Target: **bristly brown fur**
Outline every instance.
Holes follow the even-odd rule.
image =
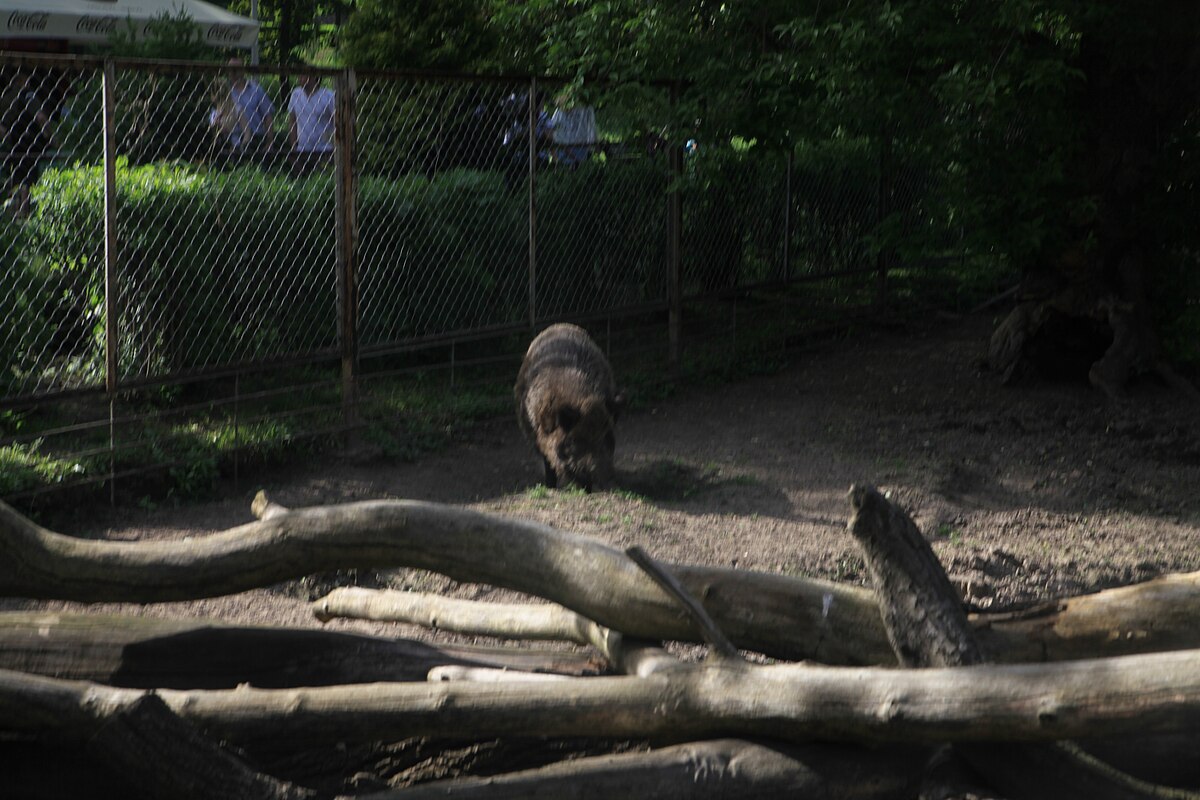
[[[604,488],[612,482],[615,441],[614,426],[624,401],[615,384],[610,366],[603,353],[582,328],[568,324],[555,324],[543,331],[531,343],[519,372],[514,392],[519,423],[526,436],[533,442],[543,458],[546,486],[574,483],[588,490]]]

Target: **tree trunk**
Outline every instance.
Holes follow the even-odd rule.
[[[1181,198],[1188,192],[1165,171],[1170,149],[1178,147],[1194,110],[1200,64],[1200,10],[1192,0],[1165,0],[1140,10],[1132,27],[1126,14],[1078,13],[1082,25],[1077,62],[1072,65],[1082,76],[1069,84],[1064,100],[1071,112],[1074,138],[1055,144],[1063,159],[1062,196],[1052,211],[1040,257],[1025,270],[1021,302],[995,332],[990,353],[991,365],[1012,380],[1028,365],[1061,370],[1077,359],[1091,384],[1112,396],[1120,395],[1130,377],[1154,370],[1175,384],[1183,384],[1164,362],[1154,320],[1153,293],[1165,297],[1172,287],[1154,284],[1164,279],[1172,248],[1189,248],[1160,216],[1163,208],[1184,214]]]
[[[381,591],[352,587],[341,587],[312,603],[313,613],[323,622],[335,618],[345,618],[403,622],[420,625],[430,629],[525,640],[552,640],[588,644],[596,638],[596,624],[576,613],[552,604],[487,603],[454,599],[428,593],[386,590]]]
[[[115,542],[77,539],[46,531],[0,503],[0,595],[85,601],[158,602],[229,594],[307,574],[341,568],[405,566],[434,570],[460,581],[486,583],[550,599],[606,626],[643,639],[699,639],[695,627],[679,615],[676,603],[618,549],[532,522],[511,520],[449,506],[411,501],[378,501],[297,510],[189,541]],[[889,658],[876,604],[868,591],[824,581],[800,581],[782,576],[716,568],[670,567],[737,645],[782,658],[812,658],[833,663],[861,663],[864,650],[873,660]],[[852,640],[843,634],[847,629],[862,632]]]
[[[19,711],[0,699],[0,716],[8,730],[54,735],[85,745],[86,754],[119,776],[134,772],[139,789],[150,798],[312,798],[313,793],[253,770],[230,751],[201,735],[192,725],[179,717],[153,692],[114,689],[93,684],[56,681],[16,673],[0,672],[1,693],[7,694],[13,685],[40,686],[18,702]],[[23,718],[16,721],[9,716],[14,711]]]

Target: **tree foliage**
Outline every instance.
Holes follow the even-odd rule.
[[[383,44],[385,25],[373,24],[372,54],[417,65],[443,64],[448,47],[429,30],[484,30],[479,49],[454,62],[561,75],[611,94],[655,80],[680,81],[681,91],[670,122],[676,138],[726,143],[734,136],[761,146],[792,147],[807,141],[868,137],[895,140],[908,160],[937,166],[944,178],[939,190],[947,214],[976,252],[989,252],[1045,282],[1049,291],[1090,284],[1090,295],[1136,306],[1149,302],[1159,329],[1169,333],[1182,317],[1199,317],[1195,192],[1198,70],[1200,66],[1200,4],[1187,0],[1140,4],[1075,0],[884,0],[767,0],[757,3],[645,0],[495,0],[488,6],[449,4],[437,18],[420,10],[419,24],[394,13],[388,23],[407,34],[390,56]],[[382,0],[363,0],[360,19],[378,21]],[[434,42],[420,55],[421,41]]]
[[[391,0],[361,0],[343,33],[342,56],[350,65],[383,69],[427,69],[465,71],[489,70],[498,66],[495,56],[498,45],[494,29],[489,25],[484,6],[473,0],[415,0],[399,4]]]

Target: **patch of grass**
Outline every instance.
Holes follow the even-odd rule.
[[[15,444],[0,449],[0,495],[9,495],[49,484],[59,484],[68,480],[81,478],[100,466],[95,459],[64,459],[42,451],[42,440],[38,439],[26,444]]]
[[[831,573],[831,579],[840,582],[855,582],[860,580],[865,571],[865,564],[860,558],[850,557],[843,557],[838,559]]]
[[[964,538],[962,532],[948,523],[943,522],[938,525],[935,532],[936,538],[947,539],[951,545],[958,546],[964,544]]]
[[[551,490],[543,484],[538,483],[525,491],[526,498],[534,500],[543,500],[549,498]]]
[[[632,490],[619,488],[612,490],[611,493],[622,499],[633,502],[645,504],[650,502],[646,496]]]

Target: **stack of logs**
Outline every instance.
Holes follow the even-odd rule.
[[[47,531],[0,503],[0,596],[38,600],[151,603],[225,595],[334,569],[416,567],[541,597],[552,604],[485,604],[414,594],[342,588],[313,604],[316,616],[405,621],[439,629],[517,639],[554,639],[586,646],[560,649],[452,646],[315,629],[235,626],[217,622],[26,610],[0,613],[0,771],[15,796],[232,797],[582,797],[1029,798],[1200,798],[1199,792],[1167,787],[1200,780],[1200,574],[1173,576],[1013,613],[969,616],[923,536],[907,515],[870,487],[851,488],[849,530],[865,552],[876,593],[835,583],[729,569],[657,563],[638,547],[625,552],[553,528],[437,504],[385,501],[287,510],[258,495],[254,523],[189,541],[114,542],[79,539]],[[482,773],[411,784],[412,772],[391,786],[362,772],[362,753],[383,759],[403,742],[524,743],[525,759],[497,757]],[[662,648],[664,640],[708,643],[707,657],[684,661]]]

